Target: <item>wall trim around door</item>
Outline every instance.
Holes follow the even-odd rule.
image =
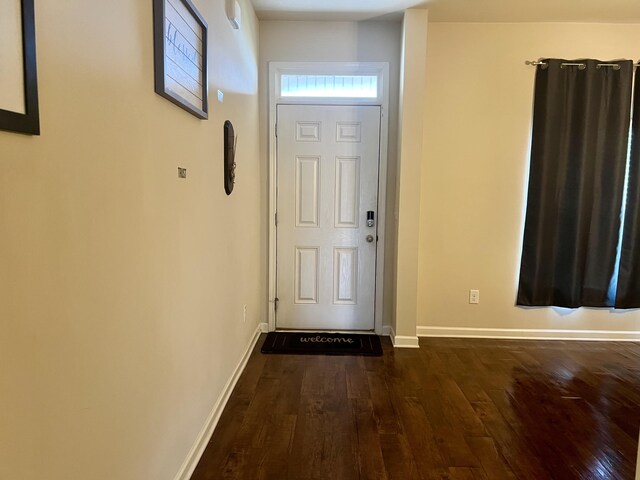
[[[640,331],[581,330],[536,329],[479,328],[458,327],[417,326],[417,337],[440,337],[463,338],[507,339],[540,340],[562,340],[585,341],[628,341],[635,342],[640,341]]]
[[[292,105],[376,105],[381,107],[378,194],[377,246],[376,257],[375,308],[374,330],[377,335],[383,335],[382,321],[384,289],[384,261],[385,245],[387,166],[389,127],[389,64],[385,62],[268,62],[269,96],[269,130],[268,134],[269,166],[269,268],[268,292],[269,297],[268,318],[268,331],[275,331],[276,327],[275,305],[276,291],[276,226],[275,222],[277,191],[277,161],[276,128],[277,106],[285,104]],[[280,77],[284,72],[302,74],[333,74],[337,75],[360,74],[378,75],[383,87],[379,88],[377,98],[338,99],[329,97],[325,98],[283,97],[277,92]]]
[[[223,411],[240,376],[244,370],[251,354],[261,334],[268,331],[268,323],[259,323],[252,335],[246,349],[227,382],[208,416],[202,429],[196,439],[186,458],[174,478],[174,480],[189,480],[191,477],[211,438]]]

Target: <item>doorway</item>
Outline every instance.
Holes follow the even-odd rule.
[[[269,329],[297,330],[368,331],[382,332],[382,283],[384,264],[384,236],[388,126],[386,111],[388,103],[388,67],[387,63],[365,64],[297,64],[274,62],[269,64],[270,102],[270,212],[269,291],[271,307],[269,311]]]

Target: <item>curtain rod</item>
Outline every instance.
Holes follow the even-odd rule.
[[[543,70],[548,64],[539,60],[535,61],[526,60],[525,63],[526,65],[539,66],[543,66]],[[581,70],[586,68],[586,63],[572,63],[566,62],[561,64],[561,67],[570,66],[577,66]],[[599,63],[596,68],[607,67],[611,67],[615,70],[619,70],[620,66],[615,63]],[[634,68],[640,66],[640,59],[638,62],[633,64]]]

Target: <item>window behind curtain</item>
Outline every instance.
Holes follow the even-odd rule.
[[[631,139],[631,146],[629,158],[627,197],[621,246],[619,272],[617,280],[617,292],[615,304],[616,308],[640,308],[640,83],[637,70],[634,89],[632,132]]]

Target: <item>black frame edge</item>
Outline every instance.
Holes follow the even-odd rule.
[[[0,130],[33,135],[40,135],[39,105],[38,96],[35,27],[35,17],[34,0],[21,0],[22,28],[23,60],[25,103],[26,114],[0,109]]]

